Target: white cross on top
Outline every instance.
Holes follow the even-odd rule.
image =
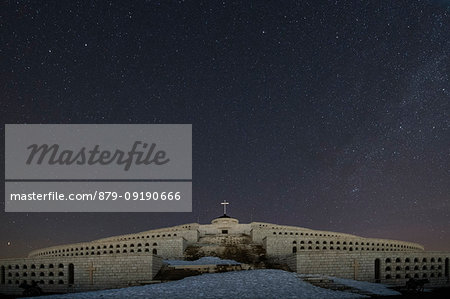
[[[226,215],[226,206],[230,203],[225,200],[220,204],[223,205],[224,211],[224,215]]]

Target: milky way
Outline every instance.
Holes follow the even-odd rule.
[[[450,26],[450,8],[447,1],[136,1],[131,4],[123,1],[59,1],[55,4],[45,1],[7,1],[0,5],[1,77],[0,96],[4,123],[193,123],[193,213],[0,213],[0,257],[23,255],[33,249],[197,221],[205,223],[221,213],[220,201],[229,200],[229,213],[244,222],[260,221],[419,242],[429,249],[450,249],[450,86],[449,82]]]

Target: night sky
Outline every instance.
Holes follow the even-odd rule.
[[[259,221],[356,234],[368,237],[382,237],[422,243],[426,249],[450,250],[450,1],[149,1],[2,1],[0,9],[0,94],[2,123],[137,123],[150,124],[193,123],[193,213],[5,213],[3,195],[0,216],[0,257],[23,256],[33,249],[193,222],[208,223],[222,212],[221,201],[229,200],[229,214],[242,222]],[[1,130],[1,166],[4,170],[4,126]]]

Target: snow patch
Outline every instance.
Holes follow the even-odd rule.
[[[45,298],[52,299],[60,298],[65,299],[123,298],[152,298],[183,299],[196,298],[211,299],[240,298],[249,299],[266,298],[270,299],[287,298],[297,299],[348,298],[368,298],[365,296],[339,291],[334,291],[322,288],[316,287],[300,279],[295,273],[278,270],[265,269],[261,270],[238,271],[221,273],[207,274],[190,277],[177,281],[136,287],[90,292],[72,294],[38,297],[41,299]]]
[[[387,286],[382,284],[376,283],[372,283],[363,281],[359,281],[347,279],[338,278],[334,277],[326,277],[337,283],[352,287],[361,290],[372,293],[372,294],[376,295],[385,296],[396,295],[400,295],[402,294],[398,292],[388,288]]]

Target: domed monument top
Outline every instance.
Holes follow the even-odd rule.
[[[226,214],[226,208],[228,204],[230,203],[225,200],[220,204],[223,205],[224,213],[223,215],[212,220],[211,224],[226,224],[228,225],[233,224],[237,224],[239,223],[238,219],[234,218],[231,217]]]

